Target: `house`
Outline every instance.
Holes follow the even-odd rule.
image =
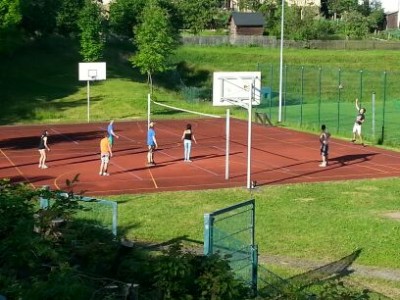
[[[260,13],[232,12],[231,16],[229,20],[229,29],[231,37],[235,37],[239,35],[259,35],[259,36],[263,35],[264,29],[264,22],[265,24],[264,16]]]
[[[400,21],[400,11],[396,11],[394,12],[390,12],[385,14],[386,16],[386,29],[399,29],[400,27],[399,23]]]

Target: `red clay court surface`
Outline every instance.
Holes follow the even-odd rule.
[[[2,126],[0,133],[0,178],[9,178],[14,182],[25,182],[35,187],[49,186],[53,189],[67,190],[66,181],[79,173],[79,181],[73,187],[74,192],[82,192],[86,195],[102,195],[142,193],[181,190],[212,189],[230,187],[245,187],[247,175],[247,122],[231,119],[230,168],[230,179],[225,181],[225,119],[198,119],[190,121],[199,144],[193,144],[192,157],[193,163],[183,163],[183,148],[181,137],[187,121],[178,120],[158,121],[155,126],[159,148],[155,154],[156,167],[145,166],[147,152],[146,143],[147,121],[116,122],[114,128],[120,138],[115,140],[114,154],[109,167],[110,177],[99,176],[99,143],[108,123],[99,123],[66,125]],[[318,167],[320,158],[318,136],[277,127],[267,127],[253,123],[252,166],[252,180],[256,180],[258,186],[304,182],[311,182],[368,178],[392,177],[400,175],[400,153],[384,150],[370,146],[366,147],[331,138],[330,149],[330,165],[325,168]],[[50,135],[48,141],[51,150],[48,154],[47,169],[38,169],[38,149],[39,137],[44,129],[48,130]]]

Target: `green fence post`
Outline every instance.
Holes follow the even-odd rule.
[[[321,125],[321,104],[322,86],[322,69],[320,66],[319,70],[319,74],[318,91],[318,116],[319,128]]]
[[[212,233],[211,235],[212,229],[212,216],[211,218],[210,214],[204,214],[204,255],[208,255],[212,254]]]
[[[252,290],[254,298],[256,295],[257,297],[258,283],[258,247],[257,245],[253,245],[252,248]]]
[[[300,127],[302,127],[303,111],[303,105],[304,89],[304,66],[302,66],[301,69],[301,100],[300,98],[301,102],[301,106],[300,119]]]
[[[383,87],[383,114],[382,123],[381,140],[381,144],[385,143],[384,142],[385,132],[385,110],[386,106],[387,90],[387,73],[385,70],[384,74]]]
[[[338,74],[338,94],[337,111],[337,133],[339,133],[340,121],[340,109],[341,91],[342,87],[341,80],[341,70],[339,67]]]
[[[273,96],[272,98],[273,84],[273,66],[271,63],[270,68],[270,85],[269,83],[270,88],[270,92],[268,96],[268,98],[270,106],[270,111],[269,116],[271,119],[272,115],[272,102]]]
[[[287,93],[287,76],[288,72],[287,69],[287,65],[285,65],[284,69],[285,73],[284,88],[283,98],[284,112],[284,121],[286,121],[286,117],[287,113],[286,109],[287,109],[286,101]]]
[[[360,70],[360,91],[359,98],[360,102],[362,101],[363,89],[363,70]]]

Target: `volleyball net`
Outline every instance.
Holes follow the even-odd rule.
[[[180,107],[167,104],[151,99],[150,93],[148,96],[148,108],[147,117],[148,127],[151,121],[168,120],[174,119],[189,123],[193,120],[206,120],[207,132],[212,132],[213,134],[218,130],[222,130],[221,133],[223,135],[226,142],[225,149],[225,179],[229,180],[229,154],[230,124],[230,113],[229,109],[226,110],[225,115],[219,114],[217,112],[223,113],[224,109],[214,107],[215,115],[205,111],[205,110],[210,111],[210,106],[205,107],[201,105],[197,105],[191,109],[184,107]],[[181,126],[177,120],[173,126]],[[221,125],[224,125],[225,120],[225,129],[221,129]],[[156,126],[159,128],[160,124]],[[196,137],[198,139],[197,134]]]
[[[186,119],[201,118],[220,119],[224,117],[216,113],[212,114],[204,112],[206,109],[209,110],[209,106],[205,107],[200,105],[192,108],[168,105],[159,101],[152,100],[150,95],[148,95],[148,123],[156,119],[171,119],[175,118]]]

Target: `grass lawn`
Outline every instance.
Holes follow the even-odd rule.
[[[355,264],[400,270],[400,253],[398,249],[398,239],[400,235],[400,219],[389,217],[389,213],[399,212],[398,199],[400,192],[400,178],[387,179],[321,183],[317,184],[299,184],[262,187],[252,195],[256,200],[256,239],[261,257],[265,255],[275,255],[302,260],[321,261],[321,264],[334,261],[349,254],[356,249],[362,249],[361,255]],[[252,196],[245,188],[181,192],[165,192],[161,194],[129,195],[114,196],[109,199],[119,201],[119,224],[123,233],[129,238],[151,242],[162,242],[183,236],[201,242],[203,241],[203,218],[204,214],[248,199]],[[380,286],[390,286],[394,291],[392,295],[400,296],[400,282],[381,281]],[[366,284],[373,284],[370,279],[358,279]],[[279,268],[275,271],[284,276],[286,272]],[[267,266],[269,261],[264,262]]]
[[[331,260],[348,254],[358,248],[362,248],[362,254],[357,263],[365,265],[393,268],[400,268],[400,254],[397,247],[400,230],[400,220],[384,216],[389,213],[399,211],[398,203],[400,179],[392,179],[321,183],[317,184],[300,184],[262,187],[253,194],[256,200],[256,237],[261,253],[322,260]],[[120,202],[119,224],[128,237],[154,241],[163,241],[186,235],[192,239],[203,241],[203,214],[249,199],[251,196],[245,188],[183,192],[165,192],[161,194],[129,195],[111,197]]]

